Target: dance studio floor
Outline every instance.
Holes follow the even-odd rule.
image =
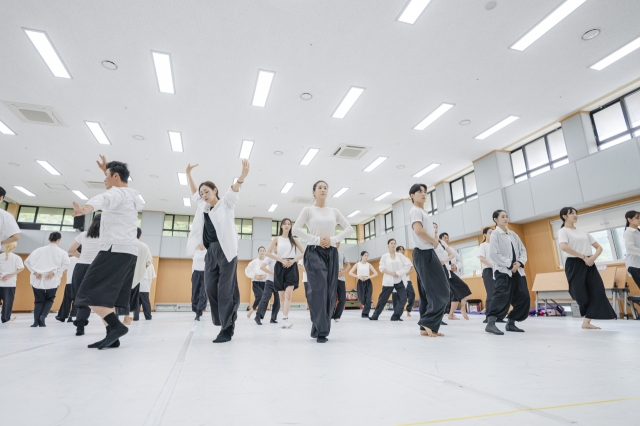
[[[270,323],[259,327],[241,311],[233,342],[219,346],[211,343],[217,332],[210,321],[194,322],[191,313],[154,313],[154,320],[134,323],[119,349],[102,350],[86,349],[86,345],[102,338],[105,331],[93,314],[85,336],[75,337],[73,325],[59,323],[49,316],[47,329],[29,327],[32,316],[19,313],[17,321],[0,326],[0,425],[122,425],[401,425],[412,424],[507,425],[574,424],[583,425],[640,424],[640,367],[637,360],[640,343],[640,321],[599,322],[606,330],[590,331],[580,329],[580,320],[571,318],[529,318],[522,326],[527,333],[495,336],[484,333],[481,316],[467,321],[456,321],[443,328],[446,338],[419,337],[416,324],[417,314],[403,322],[389,322],[390,312],[385,312],[377,323],[360,318],[359,311],[346,311],[341,323],[334,324],[328,344],[318,344],[309,337],[310,324],[307,311],[292,311],[293,328],[285,331]]]

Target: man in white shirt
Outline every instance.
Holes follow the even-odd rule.
[[[14,321],[17,317],[11,317],[12,309],[16,291],[17,275],[25,268],[21,257],[13,253],[17,245],[17,242],[7,243],[5,253],[0,253],[0,299],[2,303],[1,319],[2,323]]]
[[[128,326],[133,321],[139,321],[140,306],[140,284],[145,275],[147,268],[154,262],[149,247],[144,243],[140,239],[142,231],[138,226],[137,231],[137,235],[138,253],[133,281],[133,286],[130,293],[129,308],[124,308],[121,313],[125,315],[123,323]],[[132,310],[133,314],[133,320],[129,314]]]
[[[83,208],[74,202],[74,217],[84,215],[96,210],[102,210],[100,229],[100,251],[87,271],[77,293],[75,303],[79,306],[88,306],[103,319],[108,329],[105,339],[88,346],[100,349],[119,346],[119,338],[128,333],[128,328],[120,322],[115,312],[115,307],[128,307],[138,254],[137,233],[137,217],[144,204],[142,197],[137,191],[128,187],[129,170],[126,164],[118,161],[107,162],[105,156],[100,156],[102,160],[97,163],[105,175],[105,185],[107,191],[90,199]]]
[[[58,247],[61,239],[61,232],[52,232],[49,237],[49,244],[33,251],[27,258],[24,263],[31,273],[30,280],[34,294],[34,324],[30,327],[46,327],[45,320],[54,302],[55,296],[63,274],[70,264],[68,253]]]
[[[11,214],[4,210],[0,208],[0,245],[4,246],[12,242],[16,242],[19,240],[21,231],[20,230],[15,219]],[[5,189],[0,186],[0,203],[4,200],[6,193]]]
[[[339,322],[340,319],[345,307],[346,303],[346,292],[345,271],[350,270],[350,264],[346,260],[346,255],[339,250],[341,244],[339,240],[336,244],[336,249],[338,249],[338,269],[339,267],[338,275],[337,298],[337,303],[334,310],[332,318],[335,322]]]

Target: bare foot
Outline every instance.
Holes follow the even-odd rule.
[[[469,320],[469,317],[466,312],[463,312],[462,315],[465,320]]]
[[[254,309],[250,309],[250,310],[247,314],[247,318],[251,318],[252,315],[254,311]]]
[[[450,320],[459,320],[459,318],[457,318],[457,317],[453,315],[449,315],[448,318]]]
[[[124,318],[123,323],[125,325],[130,325],[132,322],[132,318],[128,315],[127,314]]]
[[[440,337],[444,337],[445,335],[441,333],[436,333],[436,335]]]
[[[14,321],[18,318],[14,316],[15,317],[10,318],[9,321]]]
[[[426,327],[422,327],[421,331],[420,329],[420,334],[421,336],[436,337],[438,336],[438,334],[433,332],[432,330]]]
[[[411,317],[411,313],[409,312],[407,312],[407,316],[410,317]]]
[[[582,328],[585,329],[600,329],[602,328],[593,325],[589,323],[587,324],[582,324]]]

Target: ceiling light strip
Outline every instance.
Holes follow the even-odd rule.
[[[287,182],[283,187],[281,191],[281,193],[288,193],[290,190],[294,185],[295,184],[291,182]]]
[[[301,161],[300,164],[306,166],[310,164],[310,163],[319,151],[321,149],[311,148],[310,148],[305,155]]]
[[[186,186],[188,185],[188,181],[186,173],[182,173],[178,172],[177,175],[179,183],[179,185]]]
[[[392,194],[392,192],[386,192],[382,194],[381,195],[374,199],[374,201],[379,201],[383,199]]]
[[[442,164],[439,163],[433,163],[413,175],[413,177],[420,177],[436,168]]]
[[[159,52],[151,51],[152,55],[157,79],[159,91],[163,93],[175,94],[175,90],[172,69],[171,54]]]
[[[249,159],[251,154],[254,143],[254,141],[247,140],[243,140],[240,153],[239,156],[240,159]]]
[[[408,2],[397,19],[397,21],[410,24],[414,24],[426,8],[431,0],[409,0]]]
[[[183,144],[181,134],[181,132],[175,131],[168,131],[168,133],[172,150],[172,151],[177,152],[183,152]]]
[[[278,204],[273,204],[269,207],[268,212],[272,212],[275,211],[278,206]]]
[[[36,195],[25,188],[21,186],[14,186],[14,188],[20,191],[28,196],[33,197],[37,196]]]
[[[350,218],[355,216],[361,212],[360,210],[357,210],[353,212],[348,215],[347,217]]]
[[[375,160],[368,166],[362,171],[366,172],[370,172],[376,168],[381,164],[389,158],[387,157],[379,157]]]
[[[640,47],[640,37],[639,37],[624,46],[606,57],[590,67],[590,68],[598,71],[603,69],[622,58],[631,53]]]
[[[184,206],[189,207],[191,206],[191,200],[192,199],[184,197],[186,198],[183,198],[183,202]]]
[[[270,90],[275,74],[275,72],[262,70],[259,71],[253,98],[252,105],[260,107],[265,107]]]
[[[332,117],[337,118],[344,118],[364,91],[366,89],[361,87],[351,86],[347,93],[342,100],[332,115]]]
[[[23,29],[38,52],[55,77],[71,79],[71,75],[62,60],[60,56],[53,45],[46,32],[42,31],[34,30],[23,28]]]
[[[52,175],[60,176],[60,174],[51,164],[46,161],[42,160],[35,160],[36,162]]]
[[[72,191],[76,196],[82,200],[88,200],[88,197],[81,192],[82,191],[76,190],[72,190]]]
[[[0,133],[7,135],[16,135],[4,122],[0,121]]]
[[[485,139],[503,128],[507,126],[515,121],[520,118],[517,116],[509,116],[489,129],[475,137],[475,139],[481,140]]]
[[[101,126],[100,123],[96,122],[84,121],[92,133],[99,144],[111,145],[109,140]]]
[[[350,189],[347,187],[343,187],[333,195],[334,198],[338,198],[339,197],[348,191]]]
[[[425,129],[443,115],[450,109],[455,105],[453,104],[443,103],[439,106],[424,119],[413,128],[416,130],[423,130]]]

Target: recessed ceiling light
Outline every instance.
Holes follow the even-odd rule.
[[[171,55],[167,53],[156,52],[152,51],[152,54],[158,83],[159,91],[163,93],[167,93],[174,94],[175,92],[172,70]]]
[[[439,163],[433,163],[413,175],[413,177],[420,177],[425,174],[436,168],[442,164]]]
[[[275,211],[278,206],[277,204],[273,204],[269,207],[268,212],[272,212]]]
[[[1,121],[0,122],[0,133],[7,135],[15,135],[15,134],[6,124]]]
[[[35,47],[42,58],[50,69],[54,76],[62,78],[71,78],[70,74],[50,40],[46,32],[23,28],[23,29]]]
[[[132,182],[133,180],[131,176],[131,174],[128,179],[128,182]]]
[[[467,119],[465,119],[459,122],[459,124],[463,126],[465,126],[471,123],[471,120]]]
[[[100,124],[100,123],[96,122],[84,121],[92,133],[99,144],[111,144]]]
[[[584,3],[587,0],[567,0],[549,14],[541,21],[509,48],[514,50],[523,51],[562,20]]]
[[[300,164],[305,166],[310,164],[310,163],[319,151],[319,149],[314,148],[310,148],[305,155],[301,161]]]
[[[146,202],[142,195],[138,194],[138,196],[141,200],[142,202],[146,204]]]
[[[334,198],[338,198],[339,197],[349,190],[349,188],[347,187],[343,187],[333,195]]]
[[[88,200],[88,196],[87,198],[81,191],[77,190],[72,190],[73,193],[79,198],[83,200]]]
[[[366,172],[370,172],[380,165],[381,164],[389,158],[387,157],[379,157],[375,160],[368,166],[362,171]]]
[[[191,200],[192,199],[184,197],[186,198],[183,198],[183,202],[184,206],[189,207],[191,206]]]
[[[409,0],[405,7],[397,19],[398,21],[410,24],[414,24],[419,17],[428,5],[431,0]]]
[[[359,87],[351,86],[347,93],[342,100],[332,115],[332,117],[337,118],[344,118],[354,104],[364,91],[366,89]]]
[[[600,33],[601,32],[600,29],[591,29],[583,34],[581,37],[582,40],[587,41],[591,40],[598,36]]]
[[[149,176],[152,178],[157,178],[160,176],[153,174]]]
[[[374,201],[379,201],[383,199],[392,194],[392,192],[386,192],[382,194],[381,195],[374,199]]]
[[[117,66],[114,62],[106,60],[105,60],[101,62],[101,63],[103,67],[109,70],[117,70],[118,67]]]
[[[239,158],[244,159],[249,159],[251,154],[254,143],[254,141],[247,140],[243,140],[240,153]]]
[[[259,72],[257,80],[253,98],[252,105],[261,107],[265,106],[272,82],[276,72],[261,70]]]
[[[188,185],[188,181],[186,173],[182,173],[178,172],[177,174],[180,186],[181,185],[186,186]]]
[[[450,109],[455,105],[453,104],[443,103],[439,106],[424,119],[413,128],[416,130],[423,130],[439,118]]]
[[[282,190],[281,188],[281,193],[288,193],[290,190],[294,185],[294,183],[288,182],[283,186]]]
[[[25,188],[21,186],[14,186],[14,188],[20,191],[28,196],[34,197],[37,196]]]
[[[183,152],[183,145],[182,143],[181,132],[175,131],[168,131],[168,133],[170,140],[171,147],[173,152]]]
[[[310,100],[312,99],[312,95],[309,93],[302,93],[300,96],[301,99],[307,101],[305,100]]]
[[[51,174],[59,176],[60,174],[51,164],[46,161],[42,160],[37,160],[35,161]]]
[[[145,139],[143,136],[139,135],[134,135],[133,138],[137,140],[141,141]]]
[[[347,217],[350,218],[355,216],[361,212],[360,210],[357,210],[353,212],[348,215]]]
[[[488,137],[498,131],[520,118],[517,116],[510,116],[495,125],[479,135],[475,137],[475,139],[482,140]]]
[[[274,151],[274,155],[280,156],[284,154],[283,153],[282,151]]]
[[[634,51],[640,47],[640,37],[639,37],[629,43],[606,57],[589,68],[596,70],[601,70]]]

